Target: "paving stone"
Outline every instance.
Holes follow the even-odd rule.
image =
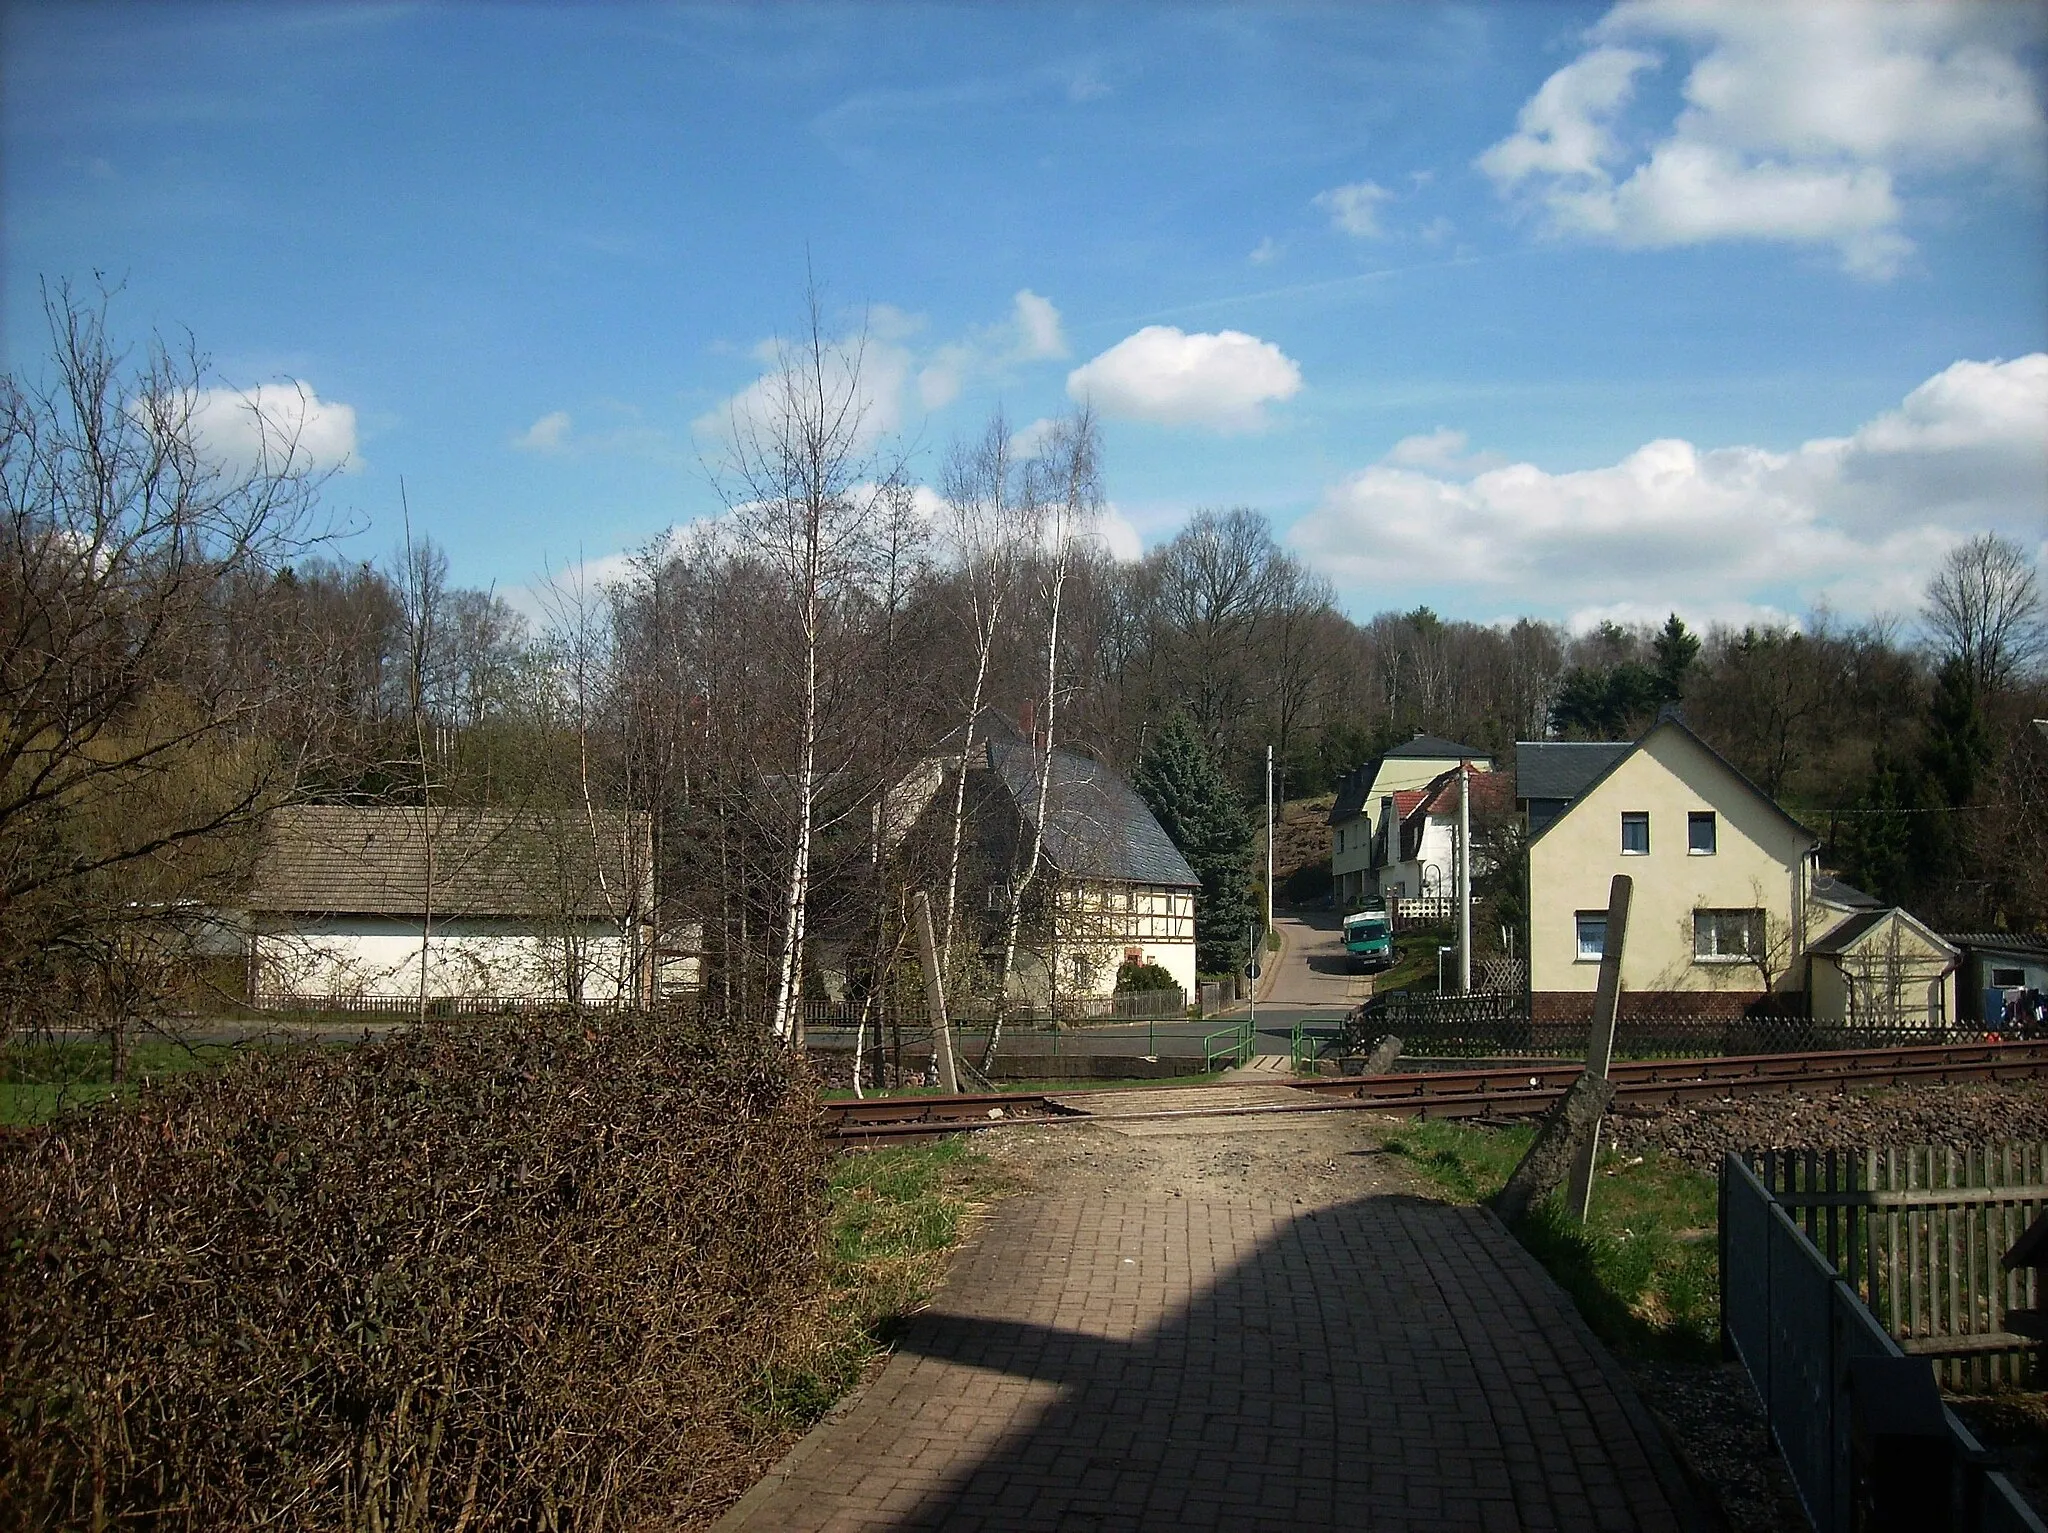
[[[1698,1526],[1677,1472],[1622,1375],[1534,1260],[1485,1211],[1392,1195],[1315,1210],[1229,1199],[1020,1198],[1001,1205],[966,1247],[929,1311],[913,1319],[867,1394],[823,1424],[720,1523],[721,1533],[794,1528],[1009,1533],[1040,1529],[1342,1528],[1667,1530]]]

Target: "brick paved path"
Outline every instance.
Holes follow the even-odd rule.
[[[914,1320],[869,1391],[813,1433],[719,1525],[722,1530],[978,1530],[1303,1529],[1668,1529],[1694,1525],[1674,1467],[1621,1376],[1534,1261],[1485,1213],[1409,1197],[1379,1197],[1314,1211],[1252,1202],[1020,1198],[1001,1205],[961,1257],[930,1311]]]

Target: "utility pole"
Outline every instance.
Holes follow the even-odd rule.
[[[1459,994],[1470,994],[1472,986],[1471,942],[1472,938],[1470,824],[1470,763],[1462,760],[1459,767],[1459,811],[1457,853],[1458,944]]]
[[[1273,927],[1274,905],[1274,839],[1275,817],[1274,792],[1274,748],[1269,744],[1266,753],[1266,830],[1265,927],[1269,933]]]

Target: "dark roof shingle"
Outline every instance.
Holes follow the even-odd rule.
[[[1043,841],[1045,853],[1062,873],[1072,877],[1193,887],[1200,881],[1138,793],[1114,770],[1078,753],[1056,748],[1053,752]],[[991,739],[988,745],[989,765],[1028,825],[1035,817],[1042,752],[1022,741]]]
[[[1629,741],[1516,742],[1516,795],[1523,800],[1572,800],[1634,745]]]

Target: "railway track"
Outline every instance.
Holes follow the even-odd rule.
[[[1854,1086],[1940,1084],[2048,1077],[2048,1041],[1927,1046],[1618,1063],[1611,1068],[1617,1106],[1644,1109],[1767,1092],[1836,1090]],[[1285,1084],[1300,1101],[1247,1103],[1229,1100],[1223,1087],[1214,1106],[1118,1111],[1117,1121],[1360,1110],[1422,1118],[1510,1118],[1540,1115],[1552,1105],[1582,1070],[1578,1065],[1541,1064],[1522,1067],[1314,1079]],[[1085,1091],[1066,1095],[1014,1094],[873,1099],[828,1104],[823,1115],[826,1138],[847,1146],[905,1141],[1017,1123],[1090,1122]]]

